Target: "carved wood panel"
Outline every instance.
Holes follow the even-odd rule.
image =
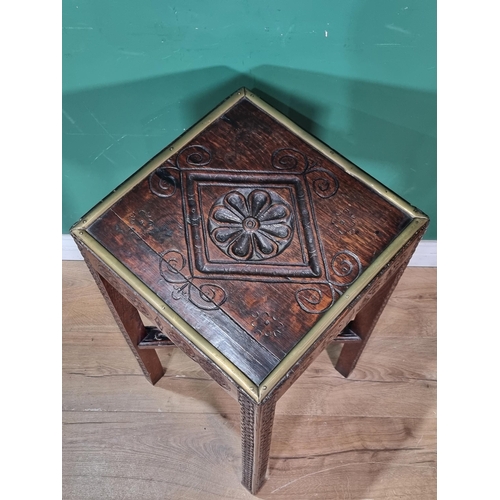
[[[251,380],[259,383],[329,309],[390,242],[409,223],[409,217],[309,145],[249,101],[243,99],[199,134],[177,154],[160,166],[89,227],[89,232],[206,338],[219,344],[221,352],[245,372],[255,359],[264,361]],[[216,341],[219,336],[227,338],[224,342]]]
[[[110,284],[125,298],[151,321],[178,347],[188,356],[203,368],[205,372],[236,400],[238,385],[229,377],[201,351],[172,325],[154,308],[140,296],[96,256],[80,245],[80,250],[96,282],[101,290],[99,275],[103,277]],[[151,356],[150,352],[139,351],[132,345],[128,336],[124,335],[125,339],[135,356],[143,372],[148,376],[148,371],[140,356]],[[107,299],[107,295],[103,293],[105,299],[113,312],[112,306]],[[119,318],[115,318],[119,324]]]

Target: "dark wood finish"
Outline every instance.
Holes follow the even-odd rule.
[[[362,340],[358,333],[353,330],[352,327],[352,323],[350,323],[337,337],[333,339],[336,342],[342,343],[349,342],[361,342]]]
[[[361,339],[361,343],[353,344],[345,344],[343,347],[335,367],[344,377],[348,377],[355,367],[357,362],[367,343],[369,338],[379,319],[391,295],[406,267],[406,262],[400,268],[396,274],[386,282],[380,290],[375,293],[357,314],[351,324],[352,328]]]
[[[165,347],[171,347],[176,345],[157,327],[153,326],[146,326],[146,334],[145,336],[138,345],[138,348],[143,349],[153,349]]]
[[[386,282],[392,278],[397,273],[402,273],[407,264],[414,252],[418,243],[423,235],[425,228],[423,228],[406,243],[392,260],[366,288],[359,295],[353,303],[338,316],[333,325],[323,333],[309,349],[282,378],[281,380],[266,397],[266,400],[271,400],[277,402],[318,356],[350,323],[370,300],[373,297],[379,292]],[[360,344],[354,344],[355,347]],[[396,284],[398,279],[393,283]],[[346,348],[345,344],[342,349]]]
[[[188,356],[201,366],[210,376],[215,381],[235,399],[237,399],[237,385],[216,365],[201,351],[172,325],[167,322],[153,307],[139,296],[136,292],[108,267],[96,256],[90,251],[80,246],[80,250],[94,278],[102,276],[121,295],[138,311],[139,311],[152,322],[178,347]],[[148,351],[140,350],[139,352],[143,355],[147,355]],[[135,348],[131,350],[135,355]],[[152,351],[148,352],[152,354],[156,354]],[[99,282],[96,282],[100,289]]]
[[[160,299],[259,387],[318,321],[411,222],[410,216],[300,138],[244,97],[176,153],[157,168],[87,226],[86,231]],[[266,477],[275,403],[331,342],[344,343],[335,368],[346,377],[353,371],[376,323],[426,227],[421,228],[359,293],[293,366],[258,404],[235,381],[161,315],[155,308],[88,249],[82,247],[82,253],[144,373],[155,383],[163,374],[154,348],[166,345],[163,335],[187,354],[240,403],[243,451],[243,485],[256,494]],[[159,330],[148,335],[138,311],[152,321]]]
[[[172,288],[162,278],[160,264],[164,259],[156,253],[130,228],[123,223],[111,210],[92,225],[90,232],[98,241],[105,244],[121,262],[125,262],[129,268],[178,314],[185,319],[207,340],[220,350],[226,357],[243,371],[254,383],[259,384],[279,362],[276,357],[239,327],[237,323],[219,308],[201,309],[199,305],[205,307],[204,289],[187,281],[182,281]]]
[[[138,350],[138,345],[146,335],[146,330],[144,325],[136,308],[128,301],[104,278],[95,270],[91,264],[86,259],[90,271],[112,314],[124,337],[132,352],[136,358],[145,376],[150,383],[154,385],[163,376],[164,370],[155,351],[145,351]]]
[[[266,478],[271,442],[272,429],[274,420],[275,408],[275,402],[271,400],[261,404],[257,404],[244,393],[245,392],[239,391],[239,399],[241,414],[241,422],[243,474],[242,483],[252,494],[256,494],[263,484]]]
[[[244,351],[257,360],[265,360],[264,352],[274,355],[264,362],[262,375],[249,373],[250,379],[259,384],[310,329],[320,317],[408,223],[409,217],[275,121],[248,101],[242,100],[183,149],[135,187],[89,228],[89,232],[152,289],[173,309],[213,343],[227,331],[233,332],[225,344],[218,346],[223,354],[244,372],[251,368],[237,357]]]
[[[169,348],[176,345],[164,334],[163,334],[159,328],[151,326],[146,326],[146,335],[142,341],[138,344],[138,348],[143,349]],[[353,330],[350,323],[336,338],[332,339],[337,343],[352,342],[361,342],[362,338]]]
[[[159,499],[248,500],[251,496],[241,484],[240,464],[241,446],[239,404],[216,386],[201,368],[178,349],[157,351],[167,373],[153,388],[148,386],[83,261],[64,261],[62,265],[62,497],[66,500],[94,500],[100,498],[144,500]],[[325,350],[276,405],[269,465],[269,477],[256,497],[263,499],[298,500],[345,498],[383,500],[399,498],[425,500],[436,500],[436,269],[411,267],[404,272],[355,370],[347,380],[335,371]]]

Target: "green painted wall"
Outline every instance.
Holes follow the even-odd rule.
[[[436,0],[313,0],[306,2],[295,0],[210,0],[142,0],[63,0],[63,233],[67,233],[71,224],[137,169],[237,88],[244,85],[429,215],[433,221],[425,237],[436,240]]]

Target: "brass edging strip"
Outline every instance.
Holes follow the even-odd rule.
[[[408,225],[391,243],[381,254],[362,274],[356,281],[321,318],[259,386],[259,402],[263,399],[279,382],[293,366],[307,351],[340,313],[346,308],[396,254],[409,239],[424,225],[428,222],[428,218],[425,214],[415,207],[324,143],[304,130],[280,112],[271,106],[247,89],[245,89],[245,97],[271,116],[292,132],[335,163],[351,175],[368,186],[389,202],[401,210],[413,219]]]
[[[230,377],[252,398],[258,402],[258,388],[250,379],[219,351],[187,323],[177,314],[161,299],[107,250],[89,234],[85,230],[71,230],[72,235],[79,240],[102,260],[104,264],[114,271],[160,314],[172,325],[178,330]]]
[[[169,322],[229,376],[256,402],[262,401],[265,397],[307,351],[334,320],[393,257],[420,227],[427,223],[428,219],[424,214],[325,144],[305,131],[285,116],[245,88],[241,88],[232,95],[176,140],[148,162],[72,226],[70,233],[84,244],[136,291]],[[99,217],[123,196],[169,158],[180,150],[209,125],[230,109],[235,104],[245,97],[353,176],[369,186],[381,196],[414,219],[336,302],[258,387],[240,370],[219,351],[179,316],[161,299],[91,236],[86,231],[86,227]]]
[[[428,222],[427,218],[418,217],[414,219],[391,243],[373,262],[360,276],[353,284],[321,318],[285,357],[280,363],[266,378],[259,386],[258,400],[262,401],[266,395],[270,392],[331,324],[334,319],[342,312],[391,260],[403,246],[418,230]]]
[[[138,183],[144,179],[159,166],[180,150],[209,125],[230,109],[232,106],[245,97],[245,90],[241,88],[229,97],[172,143],[150,160],[146,164],[133,174],[111,193],[95,206],[76,223],[72,226],[71,230],[79,230],[84,229],[107,210]]]
[[[413,218],[426,216],[422,212],[385,186],[327,145],[301,128],[287,117],[247,89],[245,89],[245,94],[247,98],[257,106],[270,115],[296,135],[316,149],[328,158],[337,164],[348,173],[370,187],[381,196]]]

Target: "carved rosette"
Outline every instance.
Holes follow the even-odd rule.
[[[211,238],[215,245],[231,258],[241,261],[259,261],[277,256],[289,245],[293,238],[293,212],[290,206],[279,194],[272,190],[255,189],[249,192],[231,191],[217,200],[211,209],[208,221],[208,230]]]

